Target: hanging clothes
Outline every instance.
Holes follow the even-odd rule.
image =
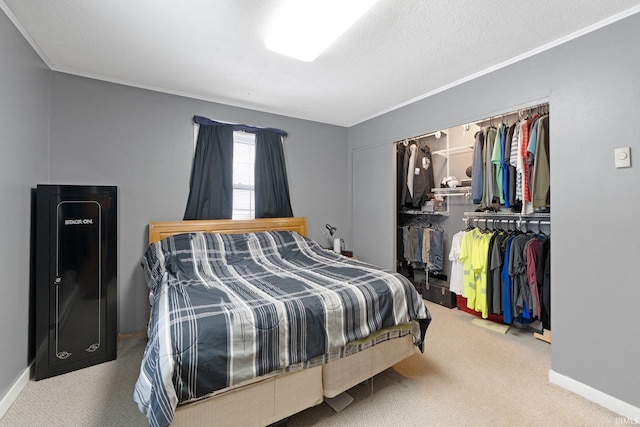
[[[422,250],[423,230],[421,227],[407,226],[403,226],[404,252],[404,258],[408,261],[414,263],[422,263]]]
[[[415,172],[416,154],[417,148],[416,144],[411,144],[409,147],[409,156],[407,174],[407,185],[409,196],[408,194],[408,199],[413,200],[414,192],[414,178]]]
[[[527,283],[526,258],[526,254],[524,248],[530,237],[523,234],[515,237],[511,245],[510,258],[510,274],[512,278],[512,287],[511,291],[512,297],[512,310],[514,319],[522,323],[529,321],[531,318],[530,313],[530,309],[532,305],[532,297]]]
[[[518,122],[513,125],[513,134],[511,140],[511,144],[509,160],[509,167],[513,175],[511,193],[512,200],[511,201],[511,206],[515,209],[521,199],[519,193],[521,190],[521,173],[518,171],[519,147],[521,123]]]
[[[507,237],[506,233],[500,232],[494,234],[494,238],[490,247],[489,264],[490,273],[488,277],[489,281],[487,288],[487,300],[489,312],[493,314],[500,314],[502,310],[502,280],[501,276],[505,250],[504,246],[504,242]]]
[[[403,255],[405,260],[414,264],[415,267],[420,268],[434,272],[440,272],[443,270],[444,242],[444,231],[434,227],[427,227],[420,225],[411,225],[407,226],[402,226],[403,246]]]
[[[501,276],[502,282],[502,310],[503,320],[505,324],[512,324],[513,319],[512,306],[512,295],[511,290],[513,285],[510,272],[511,268],[511,258],[509,255],[511,252],[511,245],[516,236],[512,235],[505,240],[505,254],[503,261]]]
[[[486,296],[486,291],[488,264],[488,248],[492,233],[484,233],[476,228],[463,235],[459,257],[463,264],[464,284],[464,293],[467,299],[467,308],[469,308],[482,313],[483,318],[488,318],[488,308]]]
[[[494,202],[494,197],[496,192],[495,183],[495,168],[491,160],[496,136],[497,132],[496,128],[491,127],[486,130],[485,140],[483,182],[483,196],[481,202],[481,207],[490,207]]]
[[[542,283],[541,290],[541,296],[542,316],[541,320],[544,328],[551,331],[551,309],[550,292],[551,288],[550,267],[550,238],[548,238],[543,242],[541,258],[545,261],[538,266],[538,281]]]
[[[451,271],[449,279],[450,291],[460,295],[465,296],[463,283],[464,277],[463,263],[460,259],[460,250],[462,238],[466,232],[464,230],[458,232],[453,235],[448,258],[451,262]]]
[[[537,272],[542,250],[542,239],[534,238],[529,240],[525,247],[527,271],[527,282],[531,294],[532,302],[531,309],[532,313],[535,318],[541,319],[541,311],[540,292],[539,292]]]
[[[406,198],[407,188],[406,180],[407,176],[408,158],[405,166],[405,154],[408,146],[404,143],[400,143],[396,145],[396,194],[397,198],[396,205],[398,207],[404,206]]]
[[[542,320],[550,317],[549,292],[550,286],[545,289],[545,271],[549,251],[548,236],[530,232],[493,230],[484,230],[475,228],[455,233],[449,260],[457,259],[462,265],[462,280],[454,279],[449,285],[467,299],[467,307],[481,313],[482,318],[487,318],[489,314],[502,315],[504,323],[525,325],[538,318],[544,324],[551,324]]]
[[[475,140],[473,149],[472,168],[472,185],[471,183],[472,191],[472,197],[473,203],[477,204],[481,203],[482,199],[484,182],[483,177],[483,172],[484,144],[485,136],[483,131],[478,131],[475,135]]]
[[[415,161],[413,165],[412,180],[413,186],[412,193],[412,205],[415,209],[421,207],[424,202],[431,198],[432,190],[435,186],[432,162],[431,149],[424,140],[416,144],[415,157]],[[410,162],[410,167],[412,166]]]
[[[529,181],[530,177],[530,165],[527,160],[528,154],[528,146],[531,141],[531,136],[534,129],[534,126],[540,116],[536,113],[533,117],[526,121],[526,127],[522,127],[525,131],[520,154],[523,159],[523,201],[525,206],[523,206],[523,213],[527,213],[526,203],[531,201],[530,189],[530,185]]]
[[[510,163],[512,139],[516,124],[513,124],[507,128],[503,142],[503,151],[502,164],[504,173],[503,176],[503,190],[505,203],[503,204],[507,208],[511,208],[515,202],[515,196],[514,192],[515,186],[515,168],[511,167]]]
[[[444,231],[435,229],[429,229],[430,244],[429,248],[428,265],[429,271],[436,272],[441,272],[444,268],[443,264],[444,248]]]
[[[496,136],[493,147],[493,151],[491,159],[495,175],[496,190],[495,195],[498,199],[500,204],[504,205],[505,203],[503,188],[504,183],[503,178],[504,171],[503,164],[503,141],[505,137],[505,128],[502,123],[497,129]]]
[[[398,206],[409,208],[419,208],[428,200],[432,198],[432,190],[435,186],[435,181],[432,163],[431,150],[425,141],[416,141],[414,140],[401,142],[396,145],[396,155]]]
[[[549,116],[547,115],[540,118],[539,122],[537,138],[537,145],[535,153],[535,159],[533,175],[533,185],[532,200],[533,208],[536,209],[548,206],[550,202],[550,196],[549,192],[550,186],[550,171],[549,148]]]
[[[504,122],[497,127],[489,126],[476,135],[473,149],[472,168],[471,193],[473,203],[479,204],[478,211],[499,210],[503,207],[524,214],[529,214],[539,211],[548,212],[550,203],[549,118],[548,113],[540,114],[536,112],[530,117],[526,117],[511,124]],[[482,166],[482,174],[477,170]],[[482,142],[478,135],[483,135]]]
[[[511,126],[501,124],[498,129],[493,149],[492,160],[492,164],[494,165],[496,186],[497,190],[496,195],[499,199],[500,204],[505,206],[506,208],[510,208],[514,201],[514,195],[511,194],[515,183],[515,176],[510,165],[511,149],[513,134],[515,128],[515,124]]]

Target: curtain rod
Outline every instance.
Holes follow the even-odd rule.
[[[286,131],[274,128],[264,128],[242,124],[227,123],[215,121],[202,116],[194,115],[193,118],[193,122],[200,125],[217,126],[231,126],[235,130],[239,130],[253,133],[261,130],[272,131],[285,137],[289,135]]]

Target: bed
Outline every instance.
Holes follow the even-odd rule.
[[[333,253],[307,238],[306,218],[269,218],[252,220],[225,220],[150,222],[149,227],[149,246],[141,262],[150,291],[150,310],[148,340],[134,394],[134,400],[153,426],[180,425],[260,426],[274,423],[340,394],[422,349],[425,332],[432,317],[412,284],[399,274]]]

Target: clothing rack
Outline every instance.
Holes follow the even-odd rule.
[[[526,117],[525,114],[531,115],[534,111],[539,114],[541,115],[545,115],[549,114],[549,104],[550,103],[547,102],[539,104],[536,105],[521,109],[518,110],[518,114],[520,119]]]
[[[416,141],[425,138],[433,136],[437,139],[439,139],[446,135],[446,133],[441,131],[437,131],[433,132],[404,139],[396,142],[396,144],[403,144],[406,146],[412,141]]]
[[[494,121],[504,122],[505,118],[514,117],[517,113],[517,120],[521,120],[535,112],[541,115],[549,114],[549,103],[547,102],[542,103],[519,109],[517,111],[504,114],[495,115],[478,121],[474,122],[476,125],[481,126],[485,125],[488,123],[492,125]]]
[[[541,231],[541,226],[551,226],[550,213],[517,214],[509,213],[503,213],[497,212],[493,213],[465,212],[463,217],[463,221],[466,227],[475,226],[484,229],[496,229],[503,228],[512,229],[511,224],[516,230],[525,227],[528,231],[532,225],[537,227],[538,231]],[[506,227],[500,227],[500,225],[506,225]],[[481,226],[483,223],[484,227]]]
[[[491,116],[483,119],[479,121],[471,122],[479,126],[488,122],[492,123],[494,120],[498,120],[504,121],[504,119],[517,113],[519,121],[534,111],[542,115],[549,114],[549,101],[522,108],[521,108],[513,112]],[[433,136],[439,139],[443,136],[446,136],[446,132],[441,131],[432,132],[400,140],[395,143],[398,144],[403,144],[407,146],[409,142]],[[468,130],[469,124],[464,124],[466,130]]]
[[[527,214],[519,214],[506,211],[499,211],[497,212],[465,212],[462,219],[466,227],[474,227],[482,232],[491,232],[501,230],[508,232],[518,231],[535,235],[546,238],[550,238],[551,215],[547,212],[542,212]],[[536,327],[531,327],[534,331],[533,336],[538,339],[546,342],[551,343],[551,330],[544,327],[544,323],[538,323]],[[498,322],[502,322],[502,318],[498,320],[489,318]]]

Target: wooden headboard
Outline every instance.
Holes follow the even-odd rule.
[[[149,245],[171,235],[193,232],[212,232],[232,234],[267,231],[294,231],[306,237],[307,233],[306,217],[288,217],[286,218],[265,218],[246,220],[196,220],[174,221],[153,221],[149,223]]]

